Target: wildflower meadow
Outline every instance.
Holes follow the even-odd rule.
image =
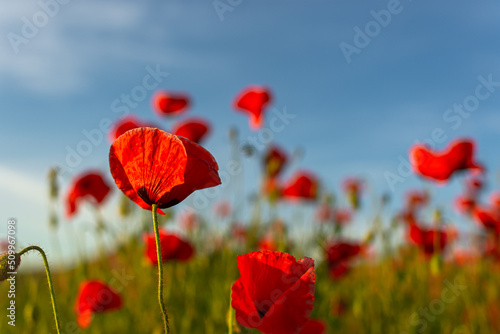
[[[6,5],[11,15],[23,13],[16,25],[5,15],[6,45],[17,56],[0,58],[0,73],[9,84],[0,86],[4,109],[17,111],[1,119],[26,124],[19,135],[5,127],[0,175],[3,229],[0,234],[0,333],[55,334],[101,333],[230,334],[243,333],[288,334],[366,333],[383,334],[447,333],[452,334],[491,334],[500,332],[500,189],[498,183],[498,115],[497,80],[498,50],[493,44],[498,4],[457,4],[457,13],[448,13],[438,5],[394,0],[365,5],[313,3],[264,4],[239,1],[216,1],[204,3],[138,4],[129,1],[81,4],[55,0],[38,2],[29,16],[19,5]],[[474,94],[465,95],[458,83],[466,77]],[[335,49],[334,67],[322,56]],[[434,88],[443,81],[461,92]],[[49,61],[71,44],[67,57]],[[427,29],[424,21],[435,27],[431,35],[412,28]],[[479,43],[462,50],[460,44]],[[77,65],[85,75],[78,80]],[[456,23],[468,21],[467,29]]]

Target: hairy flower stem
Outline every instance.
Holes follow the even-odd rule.
[[[57,310],[56,301],[53,286],[50,270],[46,255],[43,249],[37,246],[28,246],[19,252],[19,256],[21,256],[25,253],[34,250],[38,251],[42,256],[46,272],[47,279],[50,293],[56,328],[57,333],[60,334],[60,325],[59,318]]]
[[[169,326],[168,314],[165,307],[163,299],[163,273],[161,251],[161,247],[160,243],[159,230],[157,218],[157,204],[152,205],[153,222],[156,244],[157,255],[158,263],[158,298],[163,319],[164,323],[165,331],[166,334],[170,333]]]

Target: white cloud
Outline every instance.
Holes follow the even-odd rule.
[[[2,195],[2,204],[9,208],[16,203],[21,203],[26,207],[34,204],[39,205],[45,202],[47,197],[47,190],[46,185],[31,176],[12,169],[4,165],[0,165],[0,191]]]
[[[8,2],[2,5],[2,11],[0,15],[0,29],[5,37],[0,40],[0,74],[8,80],[2,80],[2,85],[16,85],[43,94],[63,94],[76,91],[85,87],[87,80],[86,72],[95,65],[88,62],[89,56],[99,50],[104,43],[94,40],[100,36],[107,36],[110,32],[122,33],[135,27],[143,20],[143,5],[139,3],[126,3],[120,2],[104,3],[97,1],[87,1],[85,2],[71,2],[66,5],[61,5],[57,13],[48,19],[47,23],[39,28],[33,36],[25,39],[26,43],[12,43],[12,33],[24,39],[23,28],[26,20],[33,22],[35,16],[43,12],[38,3],[33,3],[29,6],[18,2]],[[80,45],[79,34],[84,36],[90,34],[93,39],[84,40],[85,45]]]

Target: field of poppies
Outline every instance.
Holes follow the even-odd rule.
[[[210,120],[187,117],[191,96],[159,91],[153,96],[152,109],[158,116],[176,120],[169,132],[130,115],[117,121],[110,131],[109,170],[82,170],[62,189],[58,168],[51,168],[47,178],[52,212],[48,227],[55,230],[85,211],[90,211],[95,219],[96,256],[85,256],[83,251],[73,267],[52,271],[41,244],[17,249],[8,240],[2,241],[0,263],[0,307],[5,313],[0,324],[0,333],[257,333],[280,334],[361,333],[407,334],[412,333],[488,334],[500,332],[499,274],[500,246],[500,192],[485,193],[486,166],[476,160],[477,145],[472,138],[454,138],[439,152],[419,143],[408,148],[413,172],[422,179],[422,188],[407,192],[403,206],[392,212],[387,212],[391,197],[381,194],[369,194],[366,181],[356,176],[347,176],[336,194],[322,186],[314,170],[295,170],[288,181],[282,177],[292,158],[284,145],[270,143],[262,153],[239,142],[237,130],[230,130],[229,141],[237,153],[260,161],[259,195],[248,199],[251,209],[245,221],[234,220],[237,198],[228,200],[214,199],[210,210],[198,210],[188,197],[206,189],[221,186],[224,182],[216,159],[202,144],[211,131]],[[265,124],[265,114],[274,97],[268,87],[248,85],[233,101],[234,110],[248,116],[250,128],[258,130]],[[434,205],[433,195],[454,177],[463,181],[463,192],[446,207]],[[446,217],[451,210],[458,212],[476,228],[474,235],[463,236]],[[356,239],[346,237],[345,229],[367,210],[372,210],[363,226],[364,236]],[[102,214],[103,207],[116,204],[122,229],[110,228],[110,218]],[[46,271],[22,271],[25,257],[39,258]],[[296,220],[306,221],[306,230],[291,234]],[[69,242],[81,248],[77,233]],[[235,175],[243,160],[235,158],[234,167]],[[377,204],[367,209],[368,195]],[[4,297],[13,291],[16,299]]]

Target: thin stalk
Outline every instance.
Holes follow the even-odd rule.
[[[157,204],[152,205],[153,222],[156,244],[157,255],[158,265],[158,299],[163,319],[165,329],[165,333],[170,333],[169,325],[168,314],[165,307],[163,299],[163,273],[161,251],[161,247],[160,243],[159,230],[157,218]]]
[[[56,301],[53,286],[50,270],[46,255],[42,248],[41,248],[37,246],[28,246],[19,252],[19,256],[22,256],[23,254],[32,250],[34,250],[38,251],[41,255],[42,256],[46,272],[49,289],[50,293],[56,328],[57,333],[60,334],[60,325],[59,318],[57,310]]]

